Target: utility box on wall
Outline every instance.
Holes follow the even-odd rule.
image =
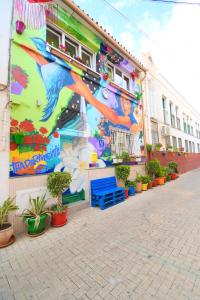
[[[0,46],[1,44],[0,51],[0,64],[1,68],[0,77],[0,86],[7,86],[8,82],[8,76],[9,56],[9,48],[11,32],[11,22],[12,14],[13,0],[8,0],[6,1],[0,1],[0,30],[1,28],[0,37]]]

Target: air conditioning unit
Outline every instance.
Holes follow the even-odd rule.
[[[161,131],[161,135],[164,136],[169,136],[170,134],[170,128],[166,126],[162,126]]]

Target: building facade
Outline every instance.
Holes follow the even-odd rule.
[[[8,74],[8,80],[1,79],[5,100],[1,109],[4,129],[1,133],[2,146],[0,155],[5,164],[1,169],[0,183],[6,185],[5,194],[17,195],[19,206],[24,194],[33,193],[45,189],[47,173],[58,171],[69,171],[72,175],[72,182],[69,189],[65,192],[63,197],[69,203],[85,199],[87,174],[87,170],[91,167],[102,169],[112,166],[113,156],[127,152],[136,157],[141,157],[144,144],[142,92],[142,79],[145,69],[141,63],[129,53],[80,9],[70,1],[18,0],[9,0],[9,8],[3,9],[1,3],[0,11],[9,11],[6,21],[10,26],[4,41],[7,48],[7,66],[3,67]],[[2,17],[5,25],[5,16]],[[10,129],[10,138],[7,137]]]
[[[147,136],[147,142],[154,146],[159,143],[162,144],[162,149],[177,151],[182,151],[196,153],[200,153],[200,115],[174,87],[169,83],[167,79],[162,76],[154,64],[150,55],[146,55],[145,60],[148,70],[148,75],[146,78],[146,82],[148,93],[148,99],[145,108],[146,110],[145,115],[147,116],[146,121],[148,125],[146,134]]]

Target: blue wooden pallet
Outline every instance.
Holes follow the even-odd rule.
[[[114,177],[109,177],[107,178],[103,178],[91,181],[91,206],[93,207],[98,206],[103,210],[119,203],[124,201],[125,199],[125,195],[124,190],[123,188],[119,188],[117,187],[116,178]]]

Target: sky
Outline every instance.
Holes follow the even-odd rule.
[[[148,0],[74,0],[74,2],[87,12],[92,17],[97,21],[135,56],[140,59],[142,52],[150,52],[155,63],[160,71],[187,100],[199,113],[200,111],[200,5],[192,5],[170,4]],[[186,0],[188,2],[200,2],[200,1]]]

